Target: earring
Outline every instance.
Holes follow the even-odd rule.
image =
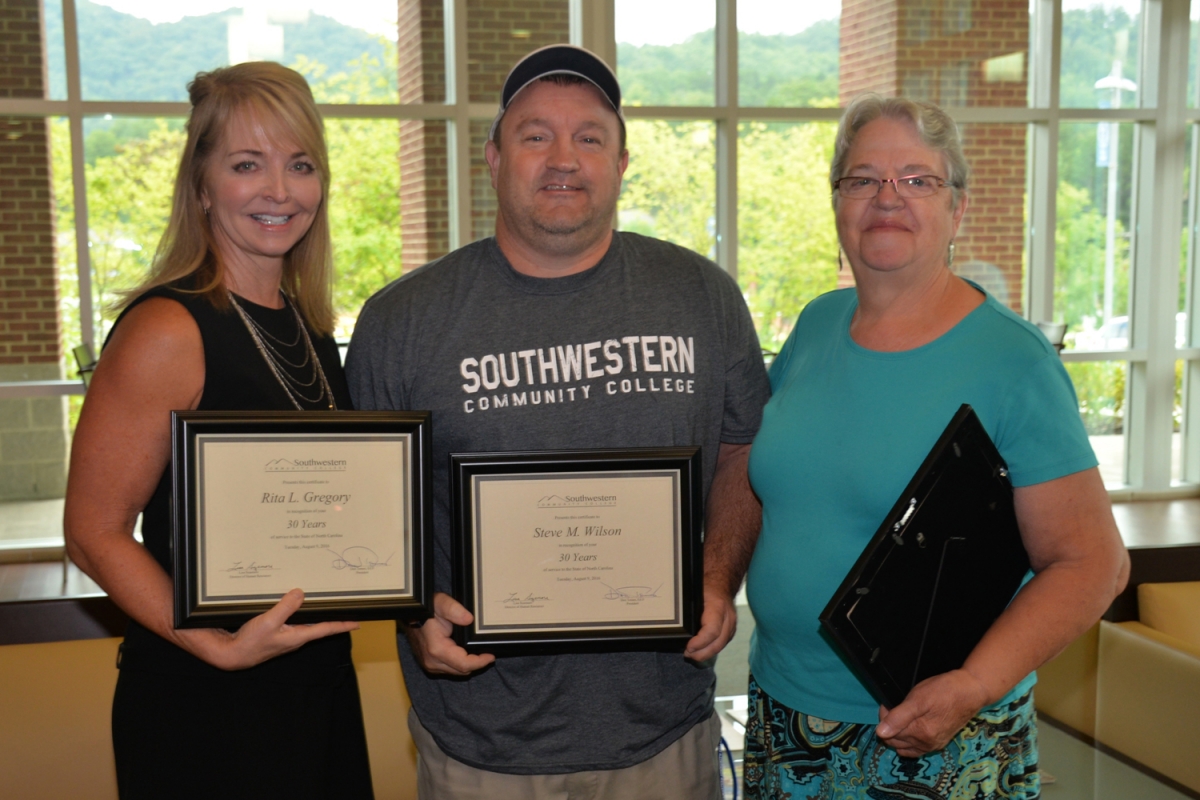
[[[948,252],[948,256],[947,267],[949,268],[953,266],[955,254],[955,243],[953,239],[949,243]]]

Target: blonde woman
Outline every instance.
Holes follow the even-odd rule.
[[[304,600],[299,588],[237,630],[174,630],[169,548],[170,410],[346,409],[350,404],[332,331],[330,242],[326,202],[329,174],[322,122],[302,76],[274,63],[247,63],[199,74],[189,87],[192,108],[170,219],[149,278],[127,296],[94,375],[74,438],[65,514],[66,543],[72,558],[132,619],[121,651],[113,714],[113,736],[121,798],[366,798],[372,795],[358,692],[350,655],[350,621],[291,626],[285,622]],[[141,512],[144,547],[130,535]]]

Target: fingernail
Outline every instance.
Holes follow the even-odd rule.
[[[886,723],[882,723],[877,726],[876,733],[878,737],[884,738],[892,735],[893,732],[891,726]]]

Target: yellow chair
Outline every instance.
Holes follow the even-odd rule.
[[[1098,668],[1096,678],[1095,739],[1195,791],[1200,792],[1200,672],[1200,581],[1179,583],[1143,584],[1138,587],[1139,621],[1118,623],[1100,622],[1098,639]]]
[[[81,800],[117,800],[110,728],[111,704],[117,676],[115,661],[120,638],[0,646],[0,745],[0,767],[4,796],[26,800],[59,800],[66,797]]]
[[[30,800],[117,800],[110,729],[111,701],[117,678],[115,663],[119,637],[50,643],[0,646],[0,796]],[[366,622],[353,635],[353,656],[359,683],[376,800],[413,800],[416,796],[416,752],[406,725],[409,703],[397,660],[394,622]]]

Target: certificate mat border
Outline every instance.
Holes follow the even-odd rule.
[[[196,460],[196,533],[198,560],[199,605],[203,607],[222,605],[238,605],[243,602],[269,599],[276,603],[283,595],[273,592],[230,594],[210,592],[208,586],[206,495],[205,445],[224,443],[267,443],[275,441],[296,441],[297,437],[284,434],[202,434],[196,435],[194,452]],[[411,559],[411,523],[406,513],[402,523],[402,553],[405,563],[402,585],[387,589],[338,592],[306,592],[306,600],[370,598],[400,599],[411,597],[413,565]],[[397,433],[359,434],[330,432],[304,435],[303,442],[363,442],[394,441],[400,445],[403,472],[410,470],[412,433]],[[405,510],[411,506],[411,480],[403,488],[402,503]]]
[[[275,411],[172,411],[172,558],[175,578],[174,623],[176,628],[235,627],[275,605],[279,594],[219,603],[205,602],[201,594],[198,508],[200,498],[197,438],[230,435],[325,439],[331,435],[370,437],[399,434],[408,436],[407,485],[405,489],[408,505],[405,523],[408,533],[409,591],[402,595],[325,597],[323,592],[309,596],[289,621],[303,623],[327,620],[424,619],[431,614],[433,581],[431,413],[424,411],[339,411],[325,412]]]
[[[668,619],[632,620],[619,623],[601,622],[504,624],[489,624],[483,611],[477,611],[474,626],[477,633],[510,634],[539,630],[550,631],[585,629],[600,629],[617,630],[643,627],[650,628],[682,625],[682,539],[680,502],[680,471],[676,469],[656,470],[611,470],[562,473],[536,473],[500,475],[473,475],[471,481],[474,516],[472,520],[472,558],[475,568],[473,574],[473,593],[477,597],[482,594],[483,575],[480,554],[482,549],[481,510],[478,503],[480,483],[489,481],[558,480],[573,480],[587,477],[608,478],[666,477],[672,478],[672,553],[673,557],[672,572],[675,584],[672,590],[673,615]]]
[[[569,652],[599,652],[629,650],[682,652],[687,641],[698,631],[702,608],[702,465],[700,447],[677,447],[598,450],[568,450],[495,453],[456,453],[450,455],[452,519],[452,558],[455,598],[475,615],[476,607],[474,542],[475,530],[474,488],[476,476],[544,477],[549,472],[573,478],[581,473],[619,473],[678,472],[675,509],[678,515],[676,556],[680,584],[675,595],[680,607],[677,621],[648,625],[638,620],[632,623],[555,625],[551,628],[504,625],[502,630],[479,629],[478,623],[455,629],[455,639],[471,653],[488,652],[500,655],[522,655]]]

